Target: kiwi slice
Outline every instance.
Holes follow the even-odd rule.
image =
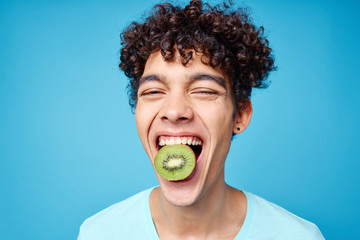
[[[196,157],[195,159],[195,154],[189,146],[185,145],[168,145],[161,148],[157,154],[154,161],[154,165],[157,172],[160,176],[167,180],[172,181],[177,181],[182,180],[186,178],[191,174],[195,167]]]

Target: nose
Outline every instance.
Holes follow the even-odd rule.
[[[163,121],[167,121],[173,123],[186,123],[192,120],[194,116],[194,114],[192,106],[188,99],[184,96],[180,94],[175,94],[177,95],[172,95],[168,97],[164,103],[160,112],[160,116]]]

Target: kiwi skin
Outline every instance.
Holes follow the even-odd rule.
[[[182,180],[186,178],[191,174],[195,167],[196,159],[195,154],[189,146],[185,145],[168,145],[161,148],[157,154],[154,161],[154,165],[155,169],[160,176],[165,179],[169,181],[177,181]]]

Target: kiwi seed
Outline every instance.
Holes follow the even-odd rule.
[[[195,167],[196,157],[195,159],[195,154],[189,146],[185,145],[168,145],[161,148],[157,154],[154,161],[154,165],[156,170],[160,176],[167,180],[172,181],[177,181],[182,180],[188,177],[192,172]]]

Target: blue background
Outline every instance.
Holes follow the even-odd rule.
[[[75,239],[82,221],[98,211],[137,192],[158,184],[155,175],[138,138],[133,115],[128,105],[125,88],[127,80],[117,67],[120,44],[119,33],[133,20],[138,20],[156,1],[39,1],[0,1],[0,162],[1,206],[0,239]],[[254,112],[251,126],[233,141],[226,168],[227,183],[257,194],[284,207],[290,211],[317,224],[327,239],[356,239],[360,236],[359,219],[360,188],[359,123],[360,109],[359,52],[359,1],[283,1],[249,0],[244,3],[250,7],[256,24],[265,26],[279,69],[270,76],[271,84],[268,89],[255,91],[252,97]]]

